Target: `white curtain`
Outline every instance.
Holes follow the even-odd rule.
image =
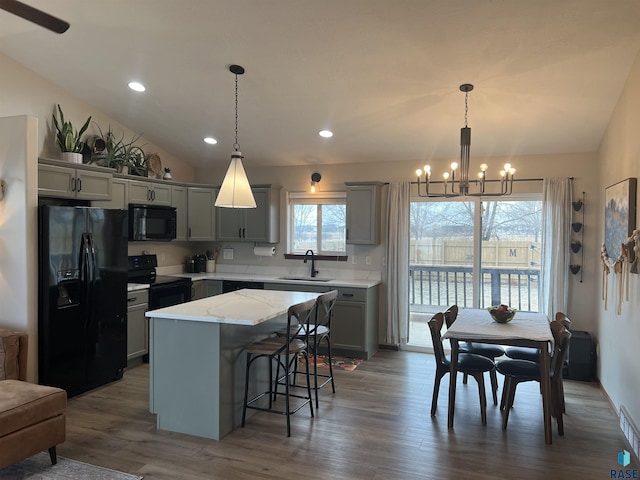
[[[409,304],[409,239],[410,182],[389,183],[386,210],[386,230],[387,264],[386,276],[387,280],[386,324],[385,343],[395,345],[401,345],[407,343],[408,338]]]
[[[552,319],[557,311],[567,312],[570,256],[572,205],[572,182],[570,178],[550,178],[543,181],[542,232],[541,267],[541,304],[542,312]]]

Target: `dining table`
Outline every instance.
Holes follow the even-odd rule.
[[[518,311],[511,321],[507,323],[499,323],[494,320],[486,309],[464,308],[459,310],[458,316],[442,337],[451,341],[451,352],[448,416],[448,428],[452,430],[454,423],[455,400],[456,394],[456,383],[458,364],[459,342],[470,342],[529,347],[538,349],[540,353],[540,378],[543,409],[544,435],[546,445],[552,443],[550,370],[550,349],[553,344],[553,338],[548,317],[542,313]]]

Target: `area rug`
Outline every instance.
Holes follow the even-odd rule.
[[[42,452],[20,462],[0,470],[0,479],[5,480],[21,480],[25,479],[34,480],[140,480],[142,477],[120,472],[113,470],[92,465],[58,456],[58,460],[56,465],[52,465],[49,456],[47,452]]]
[[[333,356],[332,359],[333,367],[336,368],[347,371],[351,371],[355,370],[362,361],[362,359],[337,356]],[[318,368],[324,368],[328,369],[329,367],[328,357],[324,355],[318,355],[317,360],[317,364]],[[310,358],[310,367],[314,366],[313,365],[313,357]]]

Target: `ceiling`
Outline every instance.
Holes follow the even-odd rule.
[[[459,129],[464,123],[464,95],[458,87],[465,82],[476,86],[469,96],[468,122],[472,130],[472,157],[596,151],[640,46],[640,0],[308,0],[22,0],[71,23],[69,31],[60,36],[0,10],[0,51],[171,153],[197,166],[227,165],[234,142],[234,76],[228,70],[229,64],[241,64],[247,72],[239,78],[239,142],[247,166],[317,164],[414,160],[418,163],[435,158],[455,158],[459,153]],[[147,92],[138,95],[126,87],[134,79],[146,84]],[[334,138],[324,139],[316,134],[325,127],[334,131]],[[210,147],[201,140],[211,134],[219,144]]]

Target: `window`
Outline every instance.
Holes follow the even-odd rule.
[[[471,200],[467,198],[430,200],[413,198],[411,203],[410,244],[410,309],[409,344],[420,347],[430,347],[430,336],[426,323],[429,317],[455,303],[460,307],[485,307],[501,303],[526,311],[539,311],[539,282],[542,206],[541,195],[526,195],[520,194],[493,200]]]
[[[316,195],[297,194],[289,193],[289,251],[293,254],[303,254],[309,249],[320,255],[346,254],[346,193],[325,193],[320,196]]]

